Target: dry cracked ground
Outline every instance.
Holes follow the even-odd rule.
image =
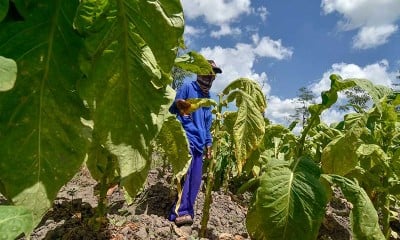
[[[107,217],[109,221],[102,230],[94,230],[89,227],[88,220],[94,215],[94,209],[97,205],[97,199],[95,195],[96,181],[92,179],[87,169],[83,167],[76,175],[59,193],[53,207],[32,234],[29,239],[36,240],[42,239],[49,240],[88,240],[103,239],[122,240],[141,239],[146,240],[157,239],[198,239],[204,199],[204,189],[199,193],[196,205],[196,213],[195,220],[192,226],[185,226],[179,227],[165,219],[173,201],[173,188],[171,184],[171,173],[160,168],[155,168],[149,172],[147,180],[143,190],[135,199],[126,200],[122,191],[117,187],[108,197],[109,207]],[[250,239],[245,226],[245,218],[249,201],[251,197],[250,192],[243,195],[235,195],[223,192],[212,192],[213,201],[210,211],[210,218],[205,239],[237,240]],[[323,240],[351,240],[349,229],[349,204],[340,196],[340,192],[335,191],[335,196],[327,207],[325,219],[321,227],[318,239]],[[28,239],[22,235],[19,240]]]

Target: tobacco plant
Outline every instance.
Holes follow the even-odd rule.
[[[239,173],[241,173],[244,164],[251,153],[260,143],[263,137],[265,124],[263,114],[266,107],[266,102],[260,87],[257,82],[244,78],[240,78],[231,83],[218,95],[219,99],[217,106],[213,111],[215,115],[213,127],[213,156],[208,165],[207,174],[205,200],[203,210],[203,216],[201,222],[200,237],[205,237],[209,215],[210,207],[212,202],[211,193],[214,187],[216,165],[221,163],[224,158],[218,158],[215,156],[220,156],[224,148],[225,140],[228,134],[233,139],[235,159],[235,163]],[[230,102],[235,102],[237,111],[224,111]]]
[[[2,238],[13,239],[22,233],[29,235],[50,207],[58,192],[78,171],[87,155],[90,174],[103,185],[99,205],[100,215],[105,214],[102,205],[107,185],[117,181],[130,195],[135,196],[145,179],[150,165],[150,143],[159,133],[175,93],[169,86],[172,80],[170,74],[178,49],[181,45],[184,23],[181,2],[176,0],[147,1],[97,0],[45,0],[41,1],[19,0],[9,1],[1,0],[0,55],[17,63],[18,71],[14,86],[3,87],[5,83],[10,84],[14,80],[1,77],[0,108],[0,191],[12,205],[0,207],[1,228]],[[6,62],[1,58],[0,67]]]
[[[255,172],[255,178],[250,181],[247,187],[254,185],[258,186],[247,216],[247,228],[251,236],[256,239],[296,239],[300,236],[304,239],[316,239],[325,211],[325,207],[330,197],[330,188],[326,188],[326,184],[340,187],[344,195],[353,205],[350,216],[352,235],[353,239],[388,239],[390,234],[388,223],[389,193],[390,189],[398,187],[396,177],[387,165],[391,155],[394,163],[398,163],[398,125],[399,119],[394,110],[395,104],[388,104],[385,98],[392,95],[392,90],[379,86],[375,86],[367,80],[361,79],[349,79],[343,80],[337,75],[331,75],[331,89],[321,94],[322,102],[309,107],[311,115],[299,137],[294,136],[283,126],[267,126],[266,134],[263,143],[252,157],[251,165],[245,167]],[[351,121],[344,121],[333,127],[328,127],[320,123],[320,116],[323,111],[331,107],[337,100],[338,92],[356,85],[368,92],[374,101],[374,106],[370,113],[373,117],[364,117],[364,122],[354,119],[354,115],[350,114],[345,117]],[[380,195],[378,203],[371,196],[371,190],[366,187],[367,182],[374,185],[372,193]],[[378,218],[377,209],[384,214],[380,222]],[[348,173],[358,174],[359,181]],[[384,135],[383,133],[389,130],[394,134]],[[376,131],[376,125],[383,131]],[[367,126],[371,129],[360,129]],[[383,232],[379,229],[382,224]],[[374,184],[370,179],[375,179]]]

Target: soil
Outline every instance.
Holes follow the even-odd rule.
[[[173,222],[168,221],[166,217],[174,198],[174,188],[171,184],[172,175],[159,167],[149,171],[147,180],[140,194],[135,199],[127,200],[122,190],[116,187],[108,197],[109,210],[107,215],[108,223],[99,230],[94,230],[89,227],[88,221],[94,214],[94,209],[97,205],[97,200],[95,192],[97,182],[91,178],[90,174],[86,168],[82,168],[80,172],[65,186],[60,191],[51,210],[46,214],[42,221],[29,238],[35,240],[41,239],[50,240],[60,239],[65,240],[75,240],[109,239],[116,240],[139,239],[147,240],[152,239],[198,239],[204,199],[204,188],[200,191],[196,203],[194,222],[192,226],[177,227]],[[250,239],[245,226],[245,218],[251,194],[236,195],[222,192],[212,192],[213,202],[211,206],[209,222],[205,239],[237,240]],[[335,190],[335,196],[327,207],[325,219],[320,229],[318,240],[346,240],[351,239],[349,227],[349,214],[351,207],[347,201],[341,196],[340,191]],[[18,239],[25,240],[26,236]]]

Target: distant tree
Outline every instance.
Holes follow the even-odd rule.
[[[297,99],[293,101],[296,103],[300,103],[301,106],[295,108],[295,112],[293,115],[289,116],[295,120],[301,121],[300,122],[303,128],[306,124],[306,120],[310,115],[309,109],[308,111],[308,106],[314,102],[315,96],[310,89],[309,89],[305,87],[301,87],[298,91]]]
[[[393,82],[393,86],[397,88],[398,87],[400,86],[400,83],[398,82],[394,83]],[[399,79],[400,81],[400,70],[398,70],[398,76],[397,74],[396,79]]]
[[[193,74],[190,72],[189,72],[177,67],[173,67],[172,72],[173,81],[171,87],[176,90],[177,89],[183,84],[185,78],[189,77]]]
[[[347,103],[343,105],[339,106],[339,110],[343,111],[347,111],[351,109],[351,108],[356,112],[361,113],[359,112],[364,112],[368,107],[368,103],[371,99],[369,95],[361,88],[357,86],[343,92],[347,98]]]

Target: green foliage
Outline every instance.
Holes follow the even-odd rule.
[[[183,30],[183,20],[182,9],[179,1],[138,2],[132,1],[83,1],[79,8],[75,20],[75,26],[80,33],[85,35],[85,52],[81,59],[81,67],[86,77],[80,83],[79,91],[82,98],[87,102],[92,114],[94,124],[92,144],[104,146],[109,152],[117,157],[117,164],[121,179],[121,183],[131,195],[135,195],[145,180],[150,163],[150,143],[158,133],[167,114],[168,109],[174,97],[174,92],[168,85],[172,80],[170,74]],[[163,45],[158,40],[159,38],[163,39]],[[95,153],[89,152],[89,158]]]
[[[250,207],[246,221],[247,228],[252,238],[257,239],[298,239],[300,235],[302,239],[316,239],[320,225],[324,216],[327,200],[325,190],[319,179],[320,175],[320,171],[317,165],[307,158],[298,160],[296,165],[290,166],[289,162],[280,160],[269,160],[265,173],[260,178],[260,185],[256,193],[251,207]]]
[[[247,227],[250,234],[257,239],[296,239],[301,235],[305,239],[315,239],[315,231],[311,231],[309,235],[301,233],[311,218],[307,215],[296,215],[296,223],[290,223],[291,231],[298,235],[286,235],[284,224],[280,224],[296,214],[281,206],[279,201],[284,202],[293,209],[305,207],[305,203],[316,203],[312,198],[319,195],[318,191],[323,191],[323,185],[317,179],[319,187],[315,187],[316,183],[304,182],[301,186],[309,190],[292,196],[298,196],[301,201],[286,201],[292,188],[287,179],[293,179],[296,175],[292,173],[293,178],[289,178],[293,166],[299,165],[304,158],[313,163],[316,170],[343,175],[329,178],[331,185],[339,185],[344,193],[346,198],[355,205],[351,217],[353,237],[357,239],[376,239],[389,238],[390,234],[389,220],[390,216],[389,207],[389,199],[399,192],[398,158],[399,154],[399,119],[396,110],[396,98],[392,96],[390,89],[374,85],[366,79],[350,79],[342,80],[338,75],[331,75],[331,89],[321,94],[322,98],[322,103],[310,106],[311,115],[299,138],[286,133],[290,130],[278,125],[267,125],[263,141],[253,153],[244,169],[253,171],[254,178],[249,180],[248,185],[259,184],[258,190],[253,197],[253,203],[250,207],[247,219]],[[330,127],[320,123],[320,116],[323,111],[329,108],[336,102],[339,92],[357,85],[369,93],[374,102],[374,107],[367,112],[348,114],[343,121]],[[322,203],[320,207],[308,207],[310,215],[316,214],[314,219],[320,223],[323,217],[321,213]],[[281,164],[280,170],[272,171],[277,161]],[[377,211],[381,212],[382,216],[378,224]],[[352,182],[350,179],[357,179],[360,185]],[[282,196],[277,195],[282,188]],[[369,222],[364,224],[358,224],[365,221]],[[296,151],[290,150],[296,146]],[[321,167],[314,163],[321,163]],[[378,226],[382,226],[382,232]]]
[[[225,88],[219,95],[219,101],[216,109],[212,112],[216,115],[213,127],[213,133],[214,137],[212,149],[215,154],[216,152],[218,157],[213,156],[208,167],[208,175],[206,192],[200,231],[199,236],[205,237],[211,202],[211,191],[214,187],[215,175],[218,177],[217,184],[222,181],[220,171],[222,166],[229,166],[226,172],[222,173],[228,178],[231,167],[234,163],[239,175],[241,174],[243,166],[249,157],[257,148],[263,138],[265,122],[263,116],[263,112],[265,108],[266,104],[264,96],[258,83],[246,78],[242,78],[234,81]],[[237,112],[228,111],[223,113],[223,107],[226,107],[228,102],[232,102],[236,102]],[[231,148],[235,150],[235,157],[230,159],[231,155],[225,152],[227,148]],[[233,140],[233,147],[229,146],[232,138]]]
[[[358,164],[358,156],[356,153],[356,151],[361,144],[360,137],[362,133],[361,129],[352,129],[345,134],[336,138],[329,143],[323,150],[321,159],[322,167],[324,173],[329,173],[336,174],[344,176],[355,168]]]
[[[14,0],[14,4],[22,19],[8,19],[0,24],[0,51],[5,58],[15,59],[19,68],[14,88],[6,92],[0,92],[0,149],[2,156],[0,170],[1,191],[14,205],[26,207],[32,214],[31,229],[24,231],[28,234],[50,207],[59,189],[75,175],[87,154],[92,175],[103,184],[119,181],[131,195],[135,195],[145,179],[150,165],[150,143],[160,131],[175,92],[168,86],[172,80],[171,71],[178,48],[181,44],[183,31],[183,13],[180,1],[123,1],[93,0],[77,1],[53,0],[31,1]]]
[[[14,88],[6,92],[0,94],[0,149],[2,156],[0,171],[0,179],[4,186],[3,194],[17,206],[24,206],[33,212],[33,226],[37,225],[45,213],[50,207],[53,200],[61,187],[74,176],[82,163],[84,158],[88,141],[84,133],[86,128],[81,122],[81,117],[87,115],[87,111],[79,97],[75,88],[76,81],[81,77],[78,62],[78,53],[83,42],[80,37],[76,35],[72,27],[72,20],[79,1],[43,1],[26,16],[26,22],[10,22],[2,23],[0,34],[0,52],[7,58],[17,59],[18,73]]]

